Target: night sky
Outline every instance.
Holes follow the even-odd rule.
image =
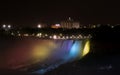
[[[59,21],[67,19],[69,16],[76,20],[77,20],[84,24],[95,23],[95,24],[97,23],[106,24],[110,23],[111,24],[115,24],[120,23],[120,9],[119,2],[111,1],[99,1],[101,0],[91,1],[92,0],[87,1],[83,0],[83,1],[78,0],[77,2],[76,0],[70,1],[69,0],[67,1],[58,0],[54,1],[50,0],[42,1],[40,0],[36,1],[32,0],[28,0],[20,1],[16,0],[10,1],[10,0],[8,1],[0,2],[0,24],[5,24],[22,25],[35,25],[41,22],[50,23],[58,23]]]

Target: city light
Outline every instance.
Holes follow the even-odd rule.
[[[58,39],[60,39],[60,36],[58,36]]]
[[[21,34],[18,34],[18,36],[21,36]]]
[[[52,37],[53,36],[49,36],[50,40]]]
[[[8,25],[8,28],[11,28],[11,25]]]
[[[35,36],[35,34],[32,34],[32,36]]]
[[[48,36],[46,33],[45,36]]]
[[[81,37],[77,36],[76,35],[76,39],[79,39]]]
[[[56,24],[54,25],[59,27],[60,25],[61,24]]]
[[[70,39],[72,39],[72,36],[70,36]]]
[[[3,28],[6,28],[6,25],[3,25]]]
[[[11,33],[11,35],[14,35],[14,33]]]
[[[62,33],[60,33],[60,36],[62,36]]]
[[[67,37],[66,35],[66,39],[69,39],[68,35]]]
[[[29,34],[24,34],[24,36],[29,36]]]
[[[42,33],[39,33],[35,36],[41,37]]]
[[[57,36],[55,35],[54,34],[53,39],[57,39]]]
[[[40,24],[36,27],[41,28],[41,25]]]
[[[111,28],[114,28],[114,26],[111,26]]]
[[[17,34],[13,33],[11,33],[11,35],[22,36],[22,35],[25,36],[29,36],[27,37],[31,36],[35,36],[40,38],[51,39],[84,39],[88,38],[88,39],[93,37],[90,35],[90,34],[86,36],[80,35],[81,34],[77,35],[68,35],[58,34],[54,35],[56,34],[50,34],[52,35],[48,34],[44,33],[45,34],[39,33],[35,34],[34,32],[33,34],[25,33],[23,34],[18,31],[17,30]]]
[[[65,36],[63,36],[62,39],[65,39]]]
[[[6,24],[2,25],[2,27],[6,29],[6,30],[11,28],[11,25],[4,25]]]

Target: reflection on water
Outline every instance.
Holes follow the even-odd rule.
[[[2,63],[0,63],[0,68],[4,68],[16,70],[17,69],[27,71],[31,70],[30,71],[31,73],[35,73],[42,74],[55,68],[62,64],[76,60],[80,59],[81,58],[87,54],[89,53],[90,45],[90,44],[89,40],[56,40],[38,39],[36,40],[32,39],[28,39],[28,38],[21,41],[11,40],[16,42],[12,42],[14,43],[8,47],[7,46],[8,42],[6,45],[6,51],[1,54],[3,54],[1,58],[5,57],[3,58],[6,58],[3,60],[1,59]],[[28,69],[25,69],[26,68]]]

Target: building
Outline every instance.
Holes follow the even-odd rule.
[[[68,20],[63,21],[59,24],[61,24],[61,28],[67,29],[71,29],[76,28],[76,29],[80,28],[80,23],[76,21],[75,21],[69,17]]]
[[[51,29],[52,28],[56,29],[61,28],[61,25],[59,24],[53,24],[55,25],[51,25]]]

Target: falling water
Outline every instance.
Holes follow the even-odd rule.
[[[7,39],[2,39],[3,42],[2,45],[4,44],[6,46],[0,46],[0,49],[4,51],[2,53],[1,51],[1,56],[0,58],[4,58],[5,59],[0,59],[1,63],[0,65],[0,69],[4,68],[8,69],[17,70],[25,71],[39,74],[43,74],[54,69],[58,67],[62,64],[69,62],[71,62],[75,60],[78,60],[85,56],[85,55],[89,53],[89,49],[90,43],[88,39],[80,40],[56,40],[44,39],[26,38],[19,38],[17,39],[12,39],[5,40]]]

